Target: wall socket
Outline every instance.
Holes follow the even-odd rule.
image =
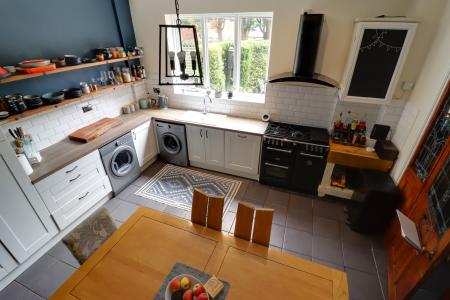
[[[93,110],[93,108],[91,104],[89,104],[87,105],[82,107],[83,113],[86,113]]]

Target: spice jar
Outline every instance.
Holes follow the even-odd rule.
[[[124,83],[130,83],[131,81],[131,76],[129,68],[125,67],[123,68],[122,69],[122,76]]]

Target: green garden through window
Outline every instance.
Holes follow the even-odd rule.
[[[269,63],[272,23],[272,13],[240,13],[236,14],[218,14],[184,15],[179,16],[183,24],[190,25],[196,25],[199,39],[201,56],[205,79],[203,87],[187,86],[178,86],[174,87],[176,93],[203,93],[206,88],[222,93],[222,97],[226,98],[229,92],[233,92],[233,99],[243,100],[247,99],[252,102],[264,102],[265,85],[267,80]],[[188,37],[183,37],[183,46],[188,52],[194,44]],[[175,23],[175,16],[166,16],[166,23]],[[174,39],[171,43],[177,43]],[[188,62],[187,68],[191,67]]]

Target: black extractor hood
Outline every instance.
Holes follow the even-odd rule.
[[[320,39],[321,30],[324,16],[323,14],[312,14],[304,13],[301,17],[300,22],[296,48],[293,72],[289,73],[283,73],[273,77],[269,78],[269,82],[273,83],[280,82],[301,82],[312,83],[332,87],[338,87],[338,83],[334,80],[324,75],[316,73],[314,71]]]

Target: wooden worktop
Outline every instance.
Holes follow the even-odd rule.
[[[50,299],[152,299],[175,263],[180,262],[219,278],[230,283],[227,299],[298,299],[349,299],[347,276],[344,272],[297,257],[235,237],[226,233],[213,230],[161,212],[146,208],[141,208],[132,216],[62,285]]]
[[[101,136],[91,142],[85,143],[80,143],[72,141],[67,138],[47,148],[40,151],[42,158],[41,163],[33,165],[33,173],[29,176],[32,182],[35,183],[71,163],[79,159],[89,153],[105,145],[142,124],[152,119],[195,125],[241,132],[258,135],[263,135],[268,123],[257,120],[234,117],[215,114],[210,114],[206,121],[196,117],[196,112],[190,115],[188,111],[175,109],[153,110],[147,109],[131,114],[121,115],[117,118],[123,121],[123,124],[111,129]]]
[[[381,159],[376,152],[368,152],[365,147],[361,147],[350,145],[346,145],[334,142],[330,138],[330,145],[328,157],[328,162],[346,166],[351,167],[358,168],[369,169],[387,172],[392,168],[394,161]]]

